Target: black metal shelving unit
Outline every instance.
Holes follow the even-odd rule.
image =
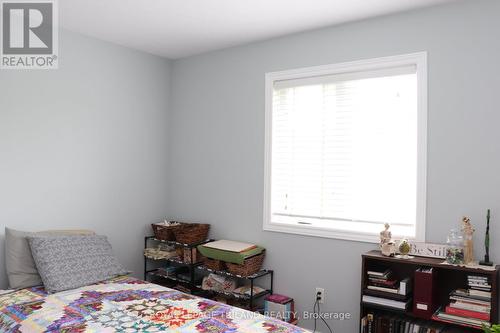
[[[202,262],[192,260],[194,255],[191,255],[191,262],[183,262],[182,258],[154,259],[144,256],[144,279],[161,285],[166,284],[165,281],[176,282],[181,283],[190,289],[195,291],[197,295],[202,295],[208,298],[215,295],[236,299],[241,301],[248,302],[248,308],[255,311],[256,301],[266,295],[273,294],[274,273],[273,270],[264,269],[256,273],[249,276],[243,276],[230,273],[231,272],[213,270],[204,266]],[[250,282],[250,295],[243,295],[230,292],[202,290],[201,285],[196,282],[195,275],[198,271],[202,276],[211,273],[219,275],[231,277],[240,280],[246,280]],[[189,279],[185,279],[175,275],[166,275],[159,273],[158,268],[148,269],[153,262],[157,265],[166,264],[174,264],[188,269]],[[167,245],[185,249],[193,250],[198,246],[214,240],[208,239],[200,243],[192,244],[185,244],[173,241],[166,241],[157,239],[153,236],[146,236],[144,243],[144,248],[147,248],[150,242],[162,243]],[[269,288],[259,293],[255,294],[253,292],[256,280],[262,280],[267,277]]]

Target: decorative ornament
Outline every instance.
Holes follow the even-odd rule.
[[[464,263],[464,242],[462,233],[455,229],[451,229],[449,234],[447,238],[447,243],[448,247],[446,253],[446,262],[449,264],[459,264],[459,265]]]
[[[409,254],[411,250],[411,246],[409,243],[407,239],[403,239],[400,241],[399,248],[399,252],[401,254],[396,257],[403,259],[410,259],[414,257],[407,255]]]
[[[466,265],[470,265],[474,262],[473,247],[473,234],[475,230],[471,224],[470,222],[470,218],[466,217],[462,217],[462,229],[464,240],[464,262]]]
[[[381,253],[385,256],[394,256],[396,251],[396,247],[393,241],[392,240],[392,236],[391,231],[389,231],[390,226],[387,222],[384,225],[384,230],[380,232],[380,247]]]
[[[490,239],[489,235],[490,221],[490,209],[488,209],[487,212],[487,223],[485,237],[484,246],[485,244],[485,252],[484,261],[480,261],[480,265],[491,266],[493,266],[493,264],[489,259],[489,251]]]

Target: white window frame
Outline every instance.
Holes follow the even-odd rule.
[[[352,72],[388,68],[409,65],[416,65],[417,71],[417,196],[416,229],[416,235],[410,240],[425,241],[426,211],[427,161],[427,52],[416,53],[385,57],[304,68],[275,72],[265,73],[265,148],[263,226],[263,230],[311,236],[375,243],[379,243],[379,235],[317,227],[310,225],[274,223],[271,220],[271,201],[272,123],[273,97],[273,87],[275,81],[305,78],[316,76],[329,75]]]

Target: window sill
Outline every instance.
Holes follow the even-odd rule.
[[[297,225],[278,223],[268,223],[264,225],[263,231],[268,231],[295,234],[305,236],[310,236],[345,240],[361,242],[372,243],[379,243],[380,241],[379,235],[368,234],[342,231],[339,230],[320,228],[309,225]]]
[[[377,244],[380,242],[380,238],[379,234],[363,233],[352,231],[338,230],[327,228],[316,227],[311,225],[299,225],[280,223],[275,223],[272,222],[268,223],[264,223],[263,230],[267,231],[294,234],[305,236],[309,236],[335,239],[369,243]],[[422,237],[402,237],[396,236],[395,239],[407,238],[407,239],[415,241],[424,241]]]

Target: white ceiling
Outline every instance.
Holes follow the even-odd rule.
[[[58,2],[60,7],[60,22],[64,28],[97,38],[173,59],[293,33],[361,19],[453,1],[454,0],[63,0]]]

